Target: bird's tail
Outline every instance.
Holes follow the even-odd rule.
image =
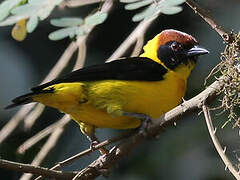
[[[5,109],[9,109],[17,106],[27,104],[33,102],[34,102],[33,97],[34,96],[39,94],[43,94],[53,92],[53,89],[48,89],[50,90],[42,90],[34,92],[29,93],[15,98],[15,99],[12,100],[12,104],[11,104],[6,107],[5,108]]]

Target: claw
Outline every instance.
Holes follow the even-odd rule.
[[[96,150],[95,146],[100,143],[96,140],[93,141],[92,140],[90,144],[90,148],[92,151]]]
[[[99,142],[95,136],[90,137],[88,136],[87,136],[90,141],[90,148],[92,151],[96,150],[95,146],[99,144]],[[101,155],[103,155],[108,154],[108,150],[103,147],[98,149]]]
[[[139,128],[139,134],[144,135],[142,136],[147,137],[147,131],[148,127],[152,122],[153,121],[151,117],[145,114],[138,113],[124,112],[123,115],[131,117],[137,118],[142,120],[141,124]]]
[[[152,122],[152,118],[146,115],[145,116],[142,120],[142,122],[139,128],[139,132],[137,132],[145,137],[147,137],[147,131],[149,126]]]

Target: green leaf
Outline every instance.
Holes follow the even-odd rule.
[[[125,9],[128,10],[132,10],[140,8],[150,4],[154,1],[150,0],[143,0],[141,1],[140,1],[133,3],[125,5]]]
[[[63,0],[51,0],[51,2],[55,5],[59,5]]]
[[[50,40],[60,40],[65,38],[69,36],[72,37],[74,37],[77,33],[79,27],[71,27],[67,28],[64,28],[53,32],[48,35],[50,36],[48,36]]]
[[[10,13],[11,9],[13,8],[20,3],[21,3],[22,0],[5,0],[7,1],[3,1],[0,5],[0,21],[1,21],[7,17]]]
[[[38,24],[39,20],[37,16],[33,16],[28,20],[27,25],[27,31],[28,33],[32,33],[34,31]]]
[[[49,3],[49,0],[28,0],[28,4],[35,4],[36,5],[41,4],[41,5]]]
[[[161,13],[168,15],[171,15],[176,14],[182,11],[182,7],[178,6],[166,6],[161,8]]]
[[[85,24],[90,25],[97,25],[103,23],[107,17],[107,13],[103,13],[97,12],[96,13],[92,15],[85,18]]]
[[[187,0],[166,0],[164,1],[163,2],[164,6],[176,6],[181,4],[185,2]],[[160,3],[161,3],[161,2],[160,1]]]
[[[50,6],[46,8],[39,13],[38,14],[40,20],[43,20],[47,18],[51,13],[55,6]]]
[[[84,27],[79,27],[77,31],[76,30],[76,35],[80,36],[84,35],[85,31]]]
[[[158,9],[155,4],[153,4],[151,5],[141,12],[133,16],[132,20],[135,22],[141,21],[141,20],[150,18],[151,17],[155,14],[157,14],[158,10]]]
[[[24,14],[20,15],[17,15],[8,17],[8,18],[1,22],[0,21],[0,26],[6,26],[14,24],[19,21],[19,20],[28,18],[29,16],[29,14]]]
[[[121,3],[131,3],[136,2],[141,0],[120,0]]]
[[[83,19],[82,18],[66,17],[65,18],[53,19],[50,20],[50,23],[55,26],[60,27],[65,27],[74,26],[78,26],[82,24],[83,23]]]
[[[41,7],[40,5],[24,4],[26,5],[19,6],[13,9],[12,9],[11,13],[15,15],[19,15],[28,13],[31,14],[35,14]]]

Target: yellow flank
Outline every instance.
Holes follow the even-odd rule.
[[[74,109],[78,107],[82,100],[86,99],[84,92],[84,83],[62,83],[60,84],[56,84],[45,88],[45,90],[50,89],[54,87],[55,88],[55,92],[54,93],[50,93],[38,94],[33,96],[34,101],[40,102],[48,106],[56,108],[64,112],[74,111]]]

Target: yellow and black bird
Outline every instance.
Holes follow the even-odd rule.
[[[113,61],[108,63],[91,66],[80,69],[42,85],[32,88],[32,92],[16,98],[12,100],[13,104],[9,105],[6,109],[33,102],[38,102],[57,109],[70,115],[72,119],[78,123],[83,134],[85,134],[91,142],[96,141],[95,132],[95,128],[112,128],[119,129],[136,128],[140,126],[142,117],[158,118],[164,113],[170,110],[176,106],[181,102],[186,90],[187,80],[196,63],[198,55],[208,54],[207,50],[199,46],[197,41],[192,36],[182,32],[170,29],[163,31],[157,35],[144,46],[144,53],[137,57],[126,58]]]

